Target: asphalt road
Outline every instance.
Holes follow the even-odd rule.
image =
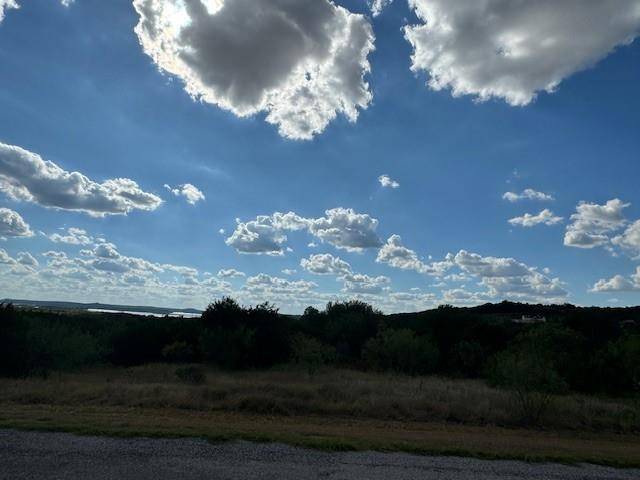
[[[386,480],[395,479],[486,480],[493,479],[632,480],[640,479],[640,470],[620,470],[590,465],[574,466],[551,464],[532,464],[510,461],[488,461],[451,457],[432,457],[372,452],[354,453],[324,453],[274,444],[256,444],[241,442],[213,445],[201,440],[137,439],[121,439],[75,436],[71,434],[26,432],[0,430],[0,479],[20,480],[25,479],[157,480],[174,479],[188,480],[195,479],[259,479],[280,480],[337,479],[345,480],[356,479]]]

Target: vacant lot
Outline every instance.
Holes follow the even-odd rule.
[[[492,389],[478,381],[368,374],[334,369],[311,376],[304,372],[286,370],[263,372],[226,373],[208,370],[203,383],[195,385],[177,376],[175,366],[151,365],[127,369],[100,369],[71,374],[55,374],[46,379],[0,380],[0,426],[60,430],[82,433],[102,433],[110,435],[194,436],[216,440],[238,439],[283,441],[287,443],[335,450],[352,449],[400,450],[414,452],[468,455],[493,458],[550,459],[565,461],[582,461],[627,466],[640,465],[640,440],[637,402],[573,396],[557,397],[540,427],[526,429],[519,427],[519,417],[508,392]]]

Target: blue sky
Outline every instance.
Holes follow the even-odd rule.
[[[228,293],[247,303],[270,300],[289,313],[332,300],[359,297],[389,311],[419,310],[443,303],[472,304],[503,300],[609,305],[640,303],[640,131],[640,42],[640,7],[638,1],[594,2],[568,2],[561,7],[543,0],[520,12],[493,10],[491,32],[460,25],[485,25],[489,11],[448,7],[442,0],[396,0],[374,17],[365,1],[318,2],[322,12],[289,12],[291,1],[269,0],[261,4],[263,16],[250,11],[246,0],[227,0],[218,12],[192,14],[193,34],[169,39],[171,48],[188,48],[192,56],[177,62],[149,25],[177,17],[162,11],[167,5],[185,10],[181,0],[77,0],[66,6],[54,0],[19,1],[20,9],[0,0],[0,99],[0,297],[204,307],[208,301]],[[276,22],[263,29],[222,28],[214,20],[233,8],[260,27],[272,11],[285,11],[296,28],[306,28],[303,48],[277,39],[300,32]],[[329,89],[313,86],[302,98],[286,96],[304,80],[292,64]],[[358,46],[341,57],[326,50],[326,44]],[[58,170],[32,173],[44,161],[53,162]],[[507,191],[519,195],[529,189],[531,198],[502,198]],[[398,187],[382,186],[379,176],[387,174]],[[324,14],[323,32],[312,30]],[[435,33],[450,18],[454,27]],[[499,51],[483,47],[504,41]],[[426,84],[437,76],[442,85]]]

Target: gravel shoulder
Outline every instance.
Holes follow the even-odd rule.
[[[419,456],[399,453],[358,452],[328,453],[274,444],[257,444],[246,442],[236,442],[213,444],[198,439],[124,439],[73,435],[64,433],[26,432],[0,429],[0,479],[23,480],[54,479],[128,480],[203,479],[344,479],[422,479],[489,480],[497,479],[630,480],[640,478],[640,469],[619,469],[585,464],[572,465],[480,460],[455,457]]]

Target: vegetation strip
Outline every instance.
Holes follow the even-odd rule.
[[[279,442],[296,446],[332,451],[358,450],[397,451],[422,454],[464,456],[488,459],[504,459],[569,463],[589,463],[628,468],[640,468],[640,440],[637,436],[608,434],[587,435],[570,432],[549,432],[493,427],[478,427],[442,424],[335,418],[324,418],[316,416],[290,417],[232,414],[224,412],[189,412],[173,409],[156,409],[97,407],[72,407],[66,406],[1,404],[0,428],[67,432],[76,434],[121,437],[157,437],[172,438],[195,437],[215,442],[242,440],[262,442]]]

